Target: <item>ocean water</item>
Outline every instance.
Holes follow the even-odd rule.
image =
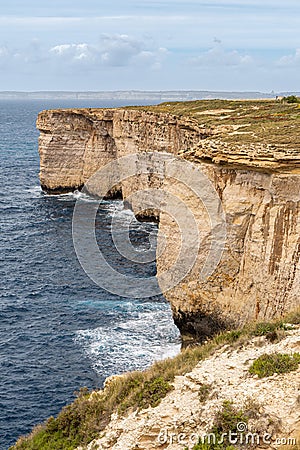
[[[0,156],[1,178],[0,201],[0,249],[1,253],[0,274],[1,279],[0,312],[0,450],[6,450],[21,435],[28,433],[34,425],[59,412],[62,407],[74,398],[74,392],[84,385],[90,388],[101,387],[106,376],[128,370],[146,368],[152,361],[177,353],[180,347],[179,334],[173,323],[169,305],[162,296],[141,300],[117,297],[101,289],[88,278],[77,260],[72,243],[72,213],[78,193],[58,196],[47,196],[40,191],[38,178],[39,164],[37,149],[38,132],[35,128],[36,115],[43,109],[63,107],[89,107],[121,106],[121,102],[63,101],[0,101]],[[97,234],[106,256],[114,253],[110,230],[110,225],[113,215],[117,212],[119,221],[128,214],[120,200],[102,203],[97,216]],[[156,225],[151,223],[141,224],[132,218],[131,239],[141,249],[149,247],[149,234],[156,234]],[[112,258],[117,270],[120,264],[124,271],[135,276],[152,276],[155,272],[155,264],[140,265]]]

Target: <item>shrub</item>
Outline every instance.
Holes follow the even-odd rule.
[[[236,432],[238,423],[247,423],[248,421],[244,411],[236,408],[231,401],[224,401],[222,408],[218,411],[216,415],[215,420],[213,431],[217,434],[228,433],[229,431]]]
[[[235,447],[231,446],[232,445],[228,446],[225,444],[221,444],[215,443],[217,444],[209,443],[199,443],[193,447],[193,450],[235,450]]]
[[[258,323],[255,327],[253,331],[253,335],[256,336],[264,336],[274,332],[279,329],[280,329],[284,328],[284,324],[281,320],[280,322],[264,322]]]
[[[161,399],[165,397],[167,393],[173,389],[173,386],[168,383],[162,376],[157,378],[153,378],[149,381],[145,381],[137,390],[136,388],[136,393],[132,396],[124,399],[119,409],[120,413],[131,407],[138,408],[156,407],[160,403]],[[138,385],[135,386],[138,387]]]
[[[199,401],[202,403],[204,403],[208,398],[211,392],[212,386],[213,385],[209,384],[204,383],[200,386],[198,395],[199,397]]]
[[[287,103],[299,103],[300,101],[300,100],[297,96],[293,95],[289,95],[291,96],[283,97],[283,99],[282,100]]]
[[[235,447],[226,442],[226,437],[225,432],[227,435],[230,431],[234,433],[238,431],[237,427],[240,422],[247,423],[248,420],[247,417],[243,411],[235,407],[232,402],[228,401],[224,401],[221,409],[217,413],[215,418],[214,425],[211,431],[212,434],[215,438],[215,442],[210,442],[214,440],[212,439],[205,442],[200,442],[192,448],[195,450],[234,450]]]
[[[259,358],[255,360],[249,369],[250,374],[254,375],[258,375],[259,378],[267,377],[272,375],[275,373],[287,373],[292,371],[297,370],[300,362],[300,354],[296,353],[291,356],[287,354],[275,353],[271,354],[262,354]]]
[[[233,330],[226,333],[222,333],[216,336],[214,339],[217,344],[231,344],[239,340],[240,337],[242,336],[243,332],[242,330]]]

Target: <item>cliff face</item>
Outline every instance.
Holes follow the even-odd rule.
[[[299,306],[300,270],[300,165],[298,152],[292,149],[274,149],[271,144],[231,145],[220,137],[221,132],[230,134],[236,132],[234,126],[213,127],[192,118],[140,110],[90,110],[64,110],[44,111],[38,116],[37,126],[40,130],[39,148],[41,163],[40,179],[43,189],[49,192],[65,192],[79,188],[100,168],[122,156],[137,153],[145,161],[145,152],[171,153],[191,162],[195,170],[200,170],[210,181],[218,194],[225,214],[227,235],[221,260],[211,275],[203,279],[199,276],[209,249],[209,243],[213,232],[220,224],[211,224],[206,207],[193,192],[165,175],[165,168],[157,170],[158,159],[148,158],[146,174],[137,168],[137,175],[134,180],[121,180],[109,194],[114,195],[120,191],[125,199],[139,189],[161,187],[175,196],[192,212],[202,239],[195,263],[189,274],[177,286],[164,293],[172,306],[175,323],[179,326],[184,339],[196,337],[200,339],[225,326],[241,324],[254,319],[266,319],[281,315]],[[171,267],[177,259],[181,232],[167,213],[147,209],[147,197],[143,198],[145,214],[159,216],[159,232],[157,265],[158,277]],[[194,251],[193,242],[189,242],[186,249],[187,254]],[[164,292],[164,282],[161,286]]]
[[[177,154],[181,149],[188,150],[208,134],[204,127],[197,127],[191,120],[180,120],[174,116],[127,110],[91,110],[63,110],[45,111],[39,114],[37,126],[41,133],[39,141],[40,165],[40,179],[42,187],[48,192],[55,192],[59,193],[76,189],[80,187],[100,168],[119,157],[134,153],[149,152],[166,152]]]
[[[206,335],[231,322],[235,325],[258,319],[262,320],[280,316],[299,305],[300,267],[299,261],[300,253],[300,223],[299,210],[300,176],[288,174],[271,174],[247,170],[225,169],[215,166],[208,166],[203,169],[213,182],[220,195],[226,216],[227,236],[225,248],[220,262],[215,271],[205,280],[198,279],[205,248],[200,248],[198,260],[190,274],[170,292],[166,294],[172,305],[175,321],[184,337]],[[167,254],[172,261],[176,252],[176,241],[172,232]],[[160,230],[168,235],[171,231],[167,218],[162,214],[160,224]],[[158,258],[158,272],[164,269],[165,261]],[[198,218],[199,228],[203,228],[203,215],[196,216],[196,210],[194,215]],[[190,208],[197,208],[196,201]]]

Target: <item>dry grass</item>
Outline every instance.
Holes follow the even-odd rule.
[[[29,436],[21,438],[11,450],[70,450],[81,444],[86,444],[98,436],[108,423],[113,412],[123,414],[139,408],[154,407],[172,390],[172,382],[176,376],[184,375],[192,370],[198,362],[208,357],[225,344],[237,348],[244,345],[255,336],[266,336],[277,331],[284,332],[287,327],[283,321],[248,325],[242,329],[225,332],[218,335],[206,343],[197,347],[184,349],[176,357],[157,362],[148,369],[142,372],[137,371],[114,377],[103,390],[90,393],[87,389],[82,389],[73,403],[65,407],[56,418],[50,418],[46,423],[35,428]],[[292,315],[288,315],[288,323],[299,323],[300,310]]]

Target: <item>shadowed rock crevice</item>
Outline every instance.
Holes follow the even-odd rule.
[[[177,311],[173,311],[173,316],[174,322],[180,331],[182,339],[182,344],[184,348],[196,342],[201,343],[207,339],[218,333],[227,329],[230,329],[234,322],[228,323],[223,322],[217,314],[207,314],[199,312],[200,313],[187,312],[179,310]]]

